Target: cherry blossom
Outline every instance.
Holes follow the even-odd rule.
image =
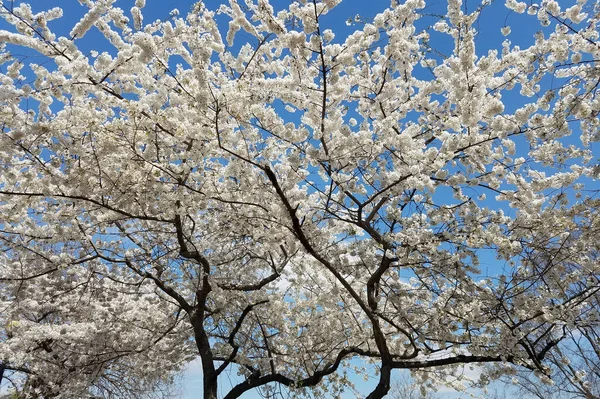
[[[213,10],[199,1],[185,17],[174,11],[162,21],[144,19],[145,0],[137,0],[126,10],[111,0],[85,0],[80,18],[71,29],[56,30],[63,12],[48,2],[48,11],[35,12],[26,2],[0,2],[3,27],[0,31],[0,303],[2,380],[27,397],[79,398],[88,395],[123,396],[168,385],[176,373],[195,357],[201,358],[205,399],[216,399],[221,375],[235,369],[241,380],[223,396],[232,399],[250,390],[285,386],[295,395],[339,390],[349,383],[345,373],[357,360],[377,366],[379,378],[368,399],[380,398],[389,393],[392,369],[408,369],[427,386],[447,382],[442,376],[467,363],[495,364],[481,376],[481,384],[517,369],[535,371],[543,378],[552,378],[547,359],[557,359],[559,341],[584,325],[599,323],[590,305],[600,289],[597,234],[600,228],[598,188],[599,80],[598,6],[584,0],[567,7],[554,0],[535,4],[506,0],[507,13],[540,26],[528,46],[513,44],[509,18],[496,48],[487,48],[478,41],[478,18],[487,6],[465,8],[460,0],[450,0],[445,17],[428,19],[425,0],[396,1],[371,19],[350,17],[351,33],[335,32],[323,19],[340,1],[298,0],[281,10],[267,0],[232,0]],[[106,39],[90,52],[83,44],[92,30]],[[432,46],[441,39],[452,44],[442,51]]]

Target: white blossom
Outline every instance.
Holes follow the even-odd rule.
[[[506,24],[536,26],[527,40],[507,25],[496,32],[499,48],[478,36],[482,13],[458,0],[449,0],[445,16],[432,17],[425,0],[396,1],[373,17],[357,16],[338,0],[291,2],[288,7],[264,0],[232,0],[212,11],[210,2],[198,2],[185,17],[175,10],[166,18],[148,23],[147,2],[136,0],[125,11],[110,0],[82,0],[69,37],[61,37],[59,7],[37,13],[25,2],[1,13],[0,80],[0,362],[25,396],[68,398],[139,395],[165,388],[184,364],[199,356],[203,369],[205,398],[236,397],[256,387],[266,396],[283,384],[294,395],[335,396],[349,384],[343,373],[371,361],[380,370],[372,399],[386,395],[393,369],[411,369],[425,390],[439,384],[467,390],[469,382],[458,373],[465,363],[489,364],[478,380],[482,385],[507,376],[521,383],[520,372],[536,369],[539,379],[558,387],[567,380],[586,388],[582,354],[571,360],[562,380],[555,369],[574,334],[597,325],[599,200],[597,194],[598,91],[597,42],[599,17],[581,2],[568,8],[559,1],[525,2],[506,0]],[[238,370],[240,383],[226,392],[225,375]],[[339,29],[329,18],[341,16],[352,24],[351,33]],[[100,42],[86,42],[92,29]]]

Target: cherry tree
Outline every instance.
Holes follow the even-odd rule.
[[[593,315],[589,319],[589,313],[595,313],[599,310],[598,294],[595,294],[587,300],[587,310],[582,309],[582,313],[572,316],[580,318],[576,322],[577,328],[573,329],[563,327],[559,344],[546,356],[547,372],[551,379],[552,384],[540,384],[540,377],[545,379],[546,375],[533,373],[527,370],[516,370],[512,373],[501,376],[501,381],[521,393],[534,398],[571,398],[594,399],[600,398],[600,350],[598,346],[600,339],[600,333],[598,329],[597,316]]]
[[[1,2],[0,59],[0,290],[1,294],[0,375],[25,397],[79,398],[86,396],[125,397],[165,383],[192,358],[199,357],[203,370],[203,398],[235,398],[251,390],[284,386],[297,395],[323,390],[336,394],[349,384],[346,372],[360,360],[378,367],[377,383],[367,398],[381,398],[389,392],[392,369],[409,369],[426,384],[439,384],[432,370],[449,372],[466,363],[497,365],[482,374],[480,383],[525,368],[552,382],[547,362],[565,336],[581,326],[597,326],[599,316],[589,305],[600,288],[597,254],[599,168],[594,146],[599,138],[599,4],[582,0],[569,5],[545,0],[539,5],[507,0],[503,11],[516,20],[540,25],[527,45],[512,44],[509,25],[502,27],[506,40],[495,49],[478,42],[478,22],[488,3],[473,6],[450,0],[444,16],[428,16],[425,0],[396,1],[372,18],[352,19],[352,32],[339,38],[326,24],[327,14],[339,6],[340,0],[298,0],[279,10],[265,0],[231,0],[214,11],[198,2],[187,16],[144,22],[145,1],[79,0],[84,10],[79,21],[65,30],[60,7],[38,10],[20,1]],[[219,389],[219,377],[232,370],[239,374],[239,382],[226,392]]]
[[[549,354],[547,361],[551,371],[552,384],[541,384],[535,374],[519,370],[512,375],[502,377],[501,381],[508,386],[514,386],[513,390],[530,397],[535,398],[553,399],[568,398],[595,399],[600,398],[600,384],[599,377],[600,371],[598,357],[598,330],[588,327],[569,332],[567,338],[561,342],[557,349]]]

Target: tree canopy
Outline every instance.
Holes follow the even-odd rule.
[[[393,369],[410,369],[416,377],[436,378],[426,370],[449,369],[465,363],[495,364],[481,376],[481,383],[525,369],[550,382],[561,339],[597,327],[600,284],[598,166],[600,57],[598,2],[544,0],[539,4],[505,0],[504,15],[538,26],[527,44],[512,44],[509,25],[501,29],[506,38],[497,48],[480,44],[478,23],[489,4],[449,0],[444,15],[430,15],[425,0],[396,1],[372,18],[350,18],[351,33],[338,36],[323,21],[340,0],[297,0],[283,6],[264,0],[234,0],[213,10],[199,1],[185,17],[176,13],[148,24],[143,18],[145,1],[82,0],[82,18],[66,30],[62,10],[48,1],[41,11],[25,2],[4,0],[0,5],[0,261],[0,377],[25,398],[128,397],[169,384],[172,376],[193,358],[201,358],[205,399],[217,399],[221,374],[233,368],[241,380],[223,396],[232,399],[250,390],[286,386],[294,395],[326,389],[334,393],[348,384],[344,372],[358,359],[378,366],[378,381],[368,399],[386,396]],[[575,382],[585,388],[585,376],[574,371]]]

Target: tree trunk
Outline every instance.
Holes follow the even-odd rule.
[[[213,373],[207,372],[203,372],[203,399],[217,399],[218,385],[217,378]]]
[[[380,373],[380,378],[378,383],[376,387],[367,397],[367,399],[380,399],[384,397],[388,393],[390,389],[391,371],[391,366],[382,366]]]

